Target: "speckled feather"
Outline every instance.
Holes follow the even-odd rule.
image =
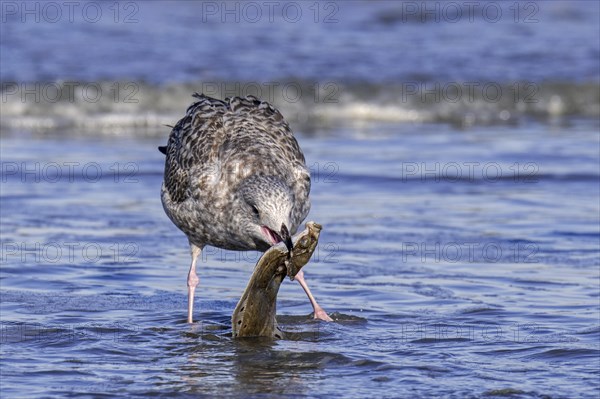
[[[309,212],[310,175],[305,163],[304,156],[288,124],[278,110],[252,96],[227,98],[223,101],[208,97],[202,94],[193,94],[197,100],[187,110],[186,114],[172,129],[165,151],[166,155],[164,178],[161,194],[164,209],[169,217],[188,237],[190,242],[198,246],[210,245],[226,249],[241,250],[257,249],[265,250],[270,246],[248,233],[254,216],[247,203],[255,201],[266,207],[279,205],[284,202],[289,204],[289,230],[292,235]]]

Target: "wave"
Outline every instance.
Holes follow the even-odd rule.
[[[406,82],[390,84],[358,83],[312,82],[291,80],[276,82],[194,82],[158,85],[132,81],[74,82],[69,81],[24,83],[16,82],[1,82],[2,110],[1,131],[65,131],[119,133],[129,131],[146,133],[164,132],[165,125],[173,124],[181,117],[192,100],[191,93],[200,92],[219,98],[237,95],[254,95],[273,104],[280,109],[294,128],[307,129],[317,126],[335,126],[367,122],[412,123],[446,123],[462,127],[477,125],[517,125],[533,118],[543,123],[554,123],[558,120],[575,117],[596,118],[600,115],[600,84],[596,82],[582,83],[552,82],[539,83],[521,82],[502,84],[497,83],[453,82],[442,83]]]

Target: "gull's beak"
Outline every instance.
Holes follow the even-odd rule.
[[[288,229],[286,225],[282,224],[280,232],[280,236],[281,238],[288,250],[288,259],[292,257],[291,256],[293,248],[293,243]]]

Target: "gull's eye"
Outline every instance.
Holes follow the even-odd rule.
[[[251,206],[252,208],[252,210],[256,217],[259,217],[259,211],[257,207],[253,205]]]

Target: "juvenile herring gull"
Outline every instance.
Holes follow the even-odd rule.
[[[192,96],[197,100],[187,109],[185,116],[173,127],[166,146],[158,149],[167,156],[161,193],[163,207],[170,220],[188,237],[192,259],[187,281],[188,289],[188,324],[193,322],[194,291],[199,282],[196,272],[197,259],[205,245],[231,250],[254,250],[265,251],[282,240],[289,251],[293,250],[291,237],[309,213],[310,174],[306,166],[304,156],[287,123],[280,112],[267,103],[252,96],[228,98],[222,101],[197,93]],[[332,320],[315,300],[300,271],[295,277],[306,293],[313,307],[315,319]]]

